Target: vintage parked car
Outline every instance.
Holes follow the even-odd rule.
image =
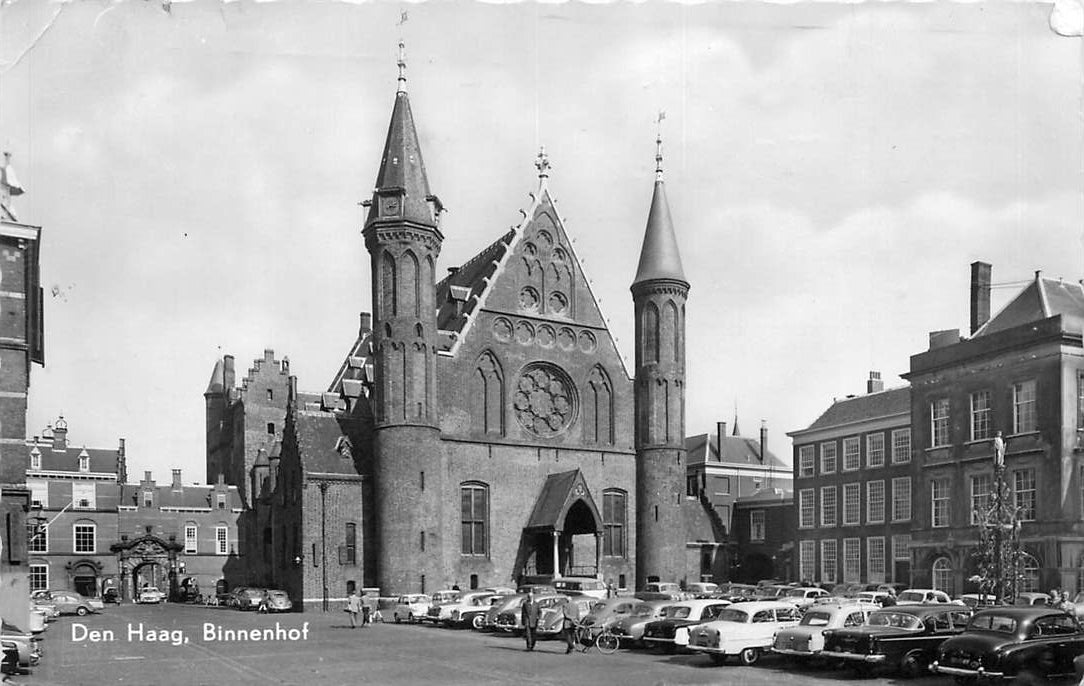
[[[1050,679],[1074,675],[1074,659],[1084,654],[1084,631],[1074,616],[1055,608],[1035,606],[1009,606],[982,610],[974,615],[963,633],[947,640],[941,644],[936,661],[930,666],[933,671],[954,676],[958,682],[992,681],[1013,679],[1015,683],[1032,686]]]
[[[493,602],[486,612],[480,627],[474,627],[483,631],[492,631],[497,629],[497,620],[501,612],[514,609],[518,611],[522,604],[525,598],[525,594],[510,594],[501,596]]]
[[[287,612],[291,611],[293,607],[292,602],[289,596],[285,591],[270,589],[265,592],[263,603],[259,608],[266,612]]]
[[[876,610],[870,614],[867,624],[862,626],[824,631],[825,647],[821,656],[847,660],[857,672],[864,673],[882,665],[893,671],[900,671],[904,676],[915,677],[926,673],[929,665],[933,661],[942,642],[962,632],[971,616],[972,610],[963,605],[937,603],[901,605]]]
[[[86,597],[71,591],[50,591],[47,602],[54,606],[59,614],[75,614],[81,616],[98,612],[104,609],[104,603],[99,599]]]
[[[523,628],[521,617],[521,610],[525,596],[520,600],[499,613],[496,626],[499,630],[516,634],[522,633]],[[570,597],[560,594],[545,595],[535,596],[534,601],[539,607],[539,625],[540,631],[548,609],[563,604]]]
[[[431,604],[425,614],[415,618],[417,621],[428,622],[435,624],[442,624],[449,620],[451,615],[451,608],[460,598],[461,592],[457,590],[445,590],[438,591],[431,595]]]
[[[488,591],[465,592],[456,602],[442,606],[442,614],[447,611],[448,617],[442,621],[446,627],[461,627],[474,626],[475,620],[480,627],[491,604],[491,599],[500,597]]]
[[[1019,606],[1029,606],[1033,605],[1046,606],[1050,605],[1050,595],[1040,592],[1019,592],[1016,597],[1013,604]]]
[[[266,592],[265,589],[253,587],[237,587],[230,595],[227,605],[239,610],[258,610],[263,603]]]
[[[642,600],[685,600],[686,596],[677,583],[669,582],[650,582],[645,585],[643,589],[635,594],[636,598]]]
[[[719,593],[720,589],[719,585],[711,582],[696,582],[687,584],[686,588],[686,592],[694,598],[702,598],[717,597]]]
[[[399,597],[396,604],[393,609],[393,620],[397,623],[405,621],[412,623],[426,615],[431,604],[431,600],[429,596],[424,594],[407,594]]]
[[[776,631],[797,626],[801,618],[801,611],[792,603],[785,601],[749,601],[725,607],[715,620],[693,627],[689,631],[688,648],[693,651],[707,653],[715,665],[722,665],[731,656],[737,657],[743,666],[755,664],[763,652],[772,646]]]
[[[665,609],[674,601],[662,600],[653,601],[638,601],[631,613],[622,617],[613,623],[610,628],[611,632],[617,636],[622,644],[629,645],[642,646],[644,629],[649,622],[663,617]]]
[[[577,607],[577,615],[583,620],[590,612],[592,606],[598,602],[595,598],[588,596],[558,596],[553,603],[540,609],[537,631],[538,636],[554,636],[559,634],[563,627],[563,611],[565,603],[574,603]]]
[[[720,599],[698,599],[674,602],[667,609],[663,618],[652,621],[645,626],[643,640],[647,645],[657,646],[666,652],[673,652],[679,648],[688,645],[689,628],[713,620],[731,603]]]
[[[605,599],[607,596],[607,586],[601,581],[592,577],[563,577],[554,580],[553,585],[556,592],[571,596],[580,595],[589,596],[598,599]]]
[[[827,590],[817,587],[795,587],[789,589],[782,595],[778,596],[778,600],[791,603],[803,610],[813,604],[818,599],[829,595]]]
[[[953,601],[945,592],[931,589],[908,589],[896,595],[897,605],[916,604],[943,603],[953,603]]]
[[[731,583],[722,586],[716,596],[734,602],[740,602],[746,600],[753,600],[759,591],[758,587],[751,584]]]
[[[824,631],[832,629],[856,627],[865,624],[870,614],[876,606],[871,603],[851,602],[832,605],[819,603],[807,609],[798,626],[781,630],[776,633],[772,646],[772,651],[781,654],[801,658],[814,658],[819,656],[824,647]]]
[[[10,624],[4,621],[0,627],[0,650],[3,656],[0,665],[0,671],[6,674],[21,674],[39,662],[43,654],[40,645],[40,640]]]
[[[137,599],[137,603],[146,604],[156,604],[166,600],[166,595],[164,592],[153,586],[144,586],[140,591]]]
[[[586,611],[580,615],[580,623],[586,626],[608,627],[620,619],[631,614],[635,607],[642,602],[632,597],[620,597],[602,600],[592,601]]]

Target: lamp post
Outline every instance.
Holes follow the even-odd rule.
[[[980,574],[976,577],[982,592],[986,589],[1002,602],[1012,602],[1016,595],[1019,573],[1019,517],[1005,473],[1005,443],[999,430],[991,442],[994,455],[994,465],[991,501],[986,508],[977,508],[977,516],[980,527],[981,547],[978,553]]]

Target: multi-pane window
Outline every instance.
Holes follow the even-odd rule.
[[[948,594],[953,594],[952,570],[951,563],[946,557],[941,557],[934,561],[932,568],[932,584],[934,589],[942,591]]]
[[[838,563],[837,550],[837,541],[833,539],[825,539],[821,541],[821,580],[824,582],[835,583],[837,579],[837,567]]]
[[[911,455],[911,432],[910,428],[892,430],[892,456],[891,460],[893,464],[905,463],[910,461]]]
[[[910,548],[911,536],[908,534],[892,536],[892,557],[894,561],[910,561]]]
[[[603,555],[623,558],[626,554],[626,495],[624,491],[613,490],[603,492],[603,520],[604,530]]]
[[[861,507],[861,484],[857,483],[851,483],[843,485],[843,525],[856,525],[860,523]]]
[[[931,482],[931,527],[945,527],[949,526],[949,518],[950,492],[948,479],[932,479]]]
[[[344,565],[357,565],[357,538],[356,523],[350,522],[346,522],[344,528],[344,542],[340,556],[340,563]]]
[[[883,480],[867,481],[867,521],[871,524],[883,523],[885,518],[885,483]]]
[[[798,494],[799,514],[799,520],[798,524],[799,528],[813,528],[815,525],[815,514],[814,489],[801,489]]]
[[[48,507],[48,484],[43,482],[32,482],[28,480],[27,485],[31,492],[31,502],[34,507],[44,508]]]
[[[1034,521],[1036,517],[1036,477],[1034,469],[1021,469],[1013,472],[1014,496],[1014,502],[1020,521]]]
[[[1036,383],[1034,379],[1013,384],[1013,433],[1018,434],[1036,431],[1037,424],[1036,419]]]
[[[461,555],[486,555],[488,542],[488,489],[484,484],[469,483],[461,486]]]
[[[184,534],[184,543],[185,547],[184,552],[187,554],[195,554],[198,552],[197,535],[197,525],[189,523],[185,525]]]
[[[911,519],[911,477],[898,477],[892,479],[892,522],[907,521]]]
[[[29,567],[29,583],[31,592],[32,591],[49,589],[49,574],[48,565],[44,564],[31,564]]]
[[[883,466],[885,462],[885,447],[884,434],[879,432],[867,435],[866,439],[867,449],[867,458],[866,463],[868,468],[874,468]]]
[[[835,486],[821,487],[821,513],[820,522],[821,526],[835,526],[837,523],[837,491]]]
[[[94,509],[96,505],[95,492],[95,483],[72,483],[72,509]]]
[[[860,442],[859,437],[848,437],[843,439],[843,460],[842,471],[853,471],[859,469],[861,465]]]
[[[837,453],[837,447],[835,442],[820,443],[821,459],[821,473],[824,474],[834,473],[836,471]]]
[[[970,393],[970,440],[974,441],[987,439],[991,437],[991,392],[986,390]]]
[[[33,522],[27,523],[28,547],[28,551],[34,553],[43,553],[48,552],[48,525],[44,523],[40,524]]]
[[[216,497],[218,509],[226,509],[226,501],[227,497],[225,493],[219,493]]]
[[[228,527],[220,525],[215,528],[216,554],[221,555],[228,555]]]
[[[143,491],[143,507],[153,507],[153,491]]]
[[[861,550],[860,539],[856,538],[845,538],[843,541],[843,555],[844,559],[843,582],[858,582],[861,576]]]
[[[799,447],[799,477],[806,477],[813,476],[815,471],[815,447],[812,445],[804,445]]]
[[[982,474],[975,474],[970,477],[970,485],[971,493],[970,498],[971,508],[970,521],[972,525],[976,525],[980,523],[981,519],[980,513],[985,512],[989,507],[992,494],[992,478],[990,474],[986,473]]]
[[[867,579],[869,583],[884,583],[886,576],[886,558],[885,539],[882,535],[866,538],[867,554]]]
[[[948,398],[941,398],[933,401],[930,404],[931,447],[935,447],[944,446],[949,444],[949,410],[950,406]]]
[[[75,524],[73,528],[74,548],[74,553],[94,553],[96,550],[96,525],[92,524]]]
[[[812,581],[816,576],[816,542],[812,540],[802,540],[799,544],[799,571],[800,579],[804,581]]]
[[[765,510],[754,510],[750,512],[750,541],[764,542],[765,538]]]
[[[79,467],[79,471],[84,472],[89,472],[89,455],[80,455],[78,463]]]
[[[41,455],[39,451],[35,448],[31,454],[30,469],[35,470],[41,470]]]

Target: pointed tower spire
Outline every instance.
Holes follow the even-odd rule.
[[[637,272],[633,285],[648,281],[663,279],[680,281],[688,286],[684,273],[665,191],[662,163],[663,162],[661,133],[657,136],[656,167],[656,179]]]
[[[430,192],[427,178],[406,88],[404,44],[400,41],[398,63],[398,86],[380,167],[372,199],[362,204],[370,207],[366,226],[378,222],[408,222],[435,229],[439,227],[439,220],[443,207],[439,199]]]

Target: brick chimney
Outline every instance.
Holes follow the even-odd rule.
[[[53,429],[53,437],[52,450],[66,450],[67,444],[67,437],[68,429],[67,424],[62,415],[58,417]]]
[[[759,459],[762,464],[764,463],[767,449],[767,436],[768,432],[766,423],[766,419],[761,421],[760,432]]]
[[[726,434],[727,426],[727,422],[717,422],[717,441],[716,445],[717,449],[717,459],[721,462],[723,454],[722,443],[723,438]]]
[[[990,319],[990,304],[992,267],[988,263],[978,261],[971,263],[970,296],[970,330],[971,336]]]
[[[172,469],[172,481],[171,488],[174,490],[181,490],[182,486],[181,479],[182,469]]]
[[[117,452],[117,470],[118,482],[122,484],[127,483],[126,452],[125,438],[119,438],[119,444]]]
[[[870,394],[883,391],[884,389],[884,383],[881,377],[881,373],[878,371],[869,371],[869,378],[867,382],[867,394]]]
[[[372,315],[368,312],[361,312],[360,316],[359,335],[363,335],[372,331]]]

